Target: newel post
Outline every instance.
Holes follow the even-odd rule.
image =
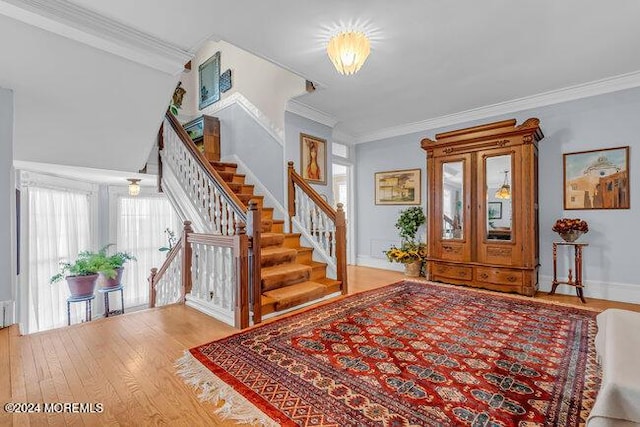
[[[249,296],[248,251],[249,242],[246,232],[246,226],[243,222],[235,223],[235,246],[234,250],[235,258],[236,279],[235,300],[235,327],[241,329],[249,327]]]
[[[347,261],[346,218],[342,203],[338,203],[337,206],[335,228],[336,226],[336,254],[337,280],[342,282],[341,286],[342,294],[348,294],[347,271]]]
[[[191,221],[184,221],[183,233],[182,240],[183,246],[182,275],[182,289],[181,302],[184,302],[187,294],[191,291],[192,283],[192,276],[191,272],[192,260],[192,247],[188,240],[188,235],[194,232],[191,226]]]
[[[292,219],[296,212],[295,205],[295,190],[294,186],[293,175],[295,173],[294,166],[294,162],[289,160],[288,165],[288,178],[287,182],[288,192],[288,203],[289,225],[289,233],[293,232]]]
[[[155,278],[157,274],[158,270],[157,268],[152,268],[150,274],[148,278],[149,287],[149,308],[154,308],[156,304],[156,297]]]
[[[249,289],[250,302],[252,306],[253,316],[253,325],[261,323],[261,245],[262,211],[258,203],[254,200],[250,200],[248,205],[247,224],[247,228],[246,232],[251,240],[251,267]]]

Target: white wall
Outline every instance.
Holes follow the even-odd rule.
[[[2,317],[4,312],[7,324],[12,323],[15,276],[16,272],[15,245],[15,177],[12,164],[13,158],[13,147],[14,115],[13,92],[7,89],[0,88],[0,273],[0,327],[4,326]]]
[[[208,41],[200,48],[192,61],[192,71],[182,76],[183,87],[187,90],[184,98],[182,114],[195,116],[199,114],[198,103],[199,86],[198,67],[217,52],[221,52],[220,73],[231,68],[232,76],[232,88],[221,95],[221,101],[237,92],[241,93],[245,97],[267,117],[280,130],[284,129],[284,114],[286,102],[291,98],[305,92],[305,79],[254,55],[223,41],[217,42]]]
[[[379,257],[378,252],[386,241],[391,241],[396,234],[394,227],[398,207],[375,206],[373,199],[373,173],[377,171],[420,167],[425,172],[426,154],[420,147],[420,140],[425,137],[432,138],[437,133],[515,117],[519,123],[530,117],[539,117],[545,137],[540,143],[539,161],[540,246],[541,250],[540,289],[549,290],[552,273],[552,242],[559,238],[551,229],[556,219],[563,217],[582,218],[588,222],[591,231],[580,239],[590,244],[584,251],[584,277],[587,296],[640,303],[640,278],[637,267],[638,261],[636,242],[640,240],[640,228],[636,225],[640,210],[640,142],[638,138],[640,131],[640,88],[629,90],[553,105],[456,125],[363,144],[357,146],[358,167],[357,172],[357,237],[359,257]],[[630,192],[631,208],[620,210],[563,210],[563,153],[630,145]],[[561,254],[559,271],[566,271],[569,259]],[[565,287],[560,291],[573,294],[574,290]],[[423,197],[422,207],[427,207]]]

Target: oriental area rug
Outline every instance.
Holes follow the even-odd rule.
[[[541,302],[532,299],[427,282],[400,282],[382,288],[358,294],[191,349],[178,362],[178,371],[185,381],[201,391],[201,398],[217,404],[217,413],[226,419],[259,425],[306,426],[460,426],[487,427],[510,426],[577,426],[584,423],[593,404],[600,382],[594,346],[596,312]]]

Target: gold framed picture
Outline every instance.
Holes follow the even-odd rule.
[[[375,205],[419,205],[421,202],[421,169],[411,169],[409,170],[403,170],[379,172],[375,173]]]
[[[629,172],[629,146],[563,154],[564,189],[564,210],[605,209],[630,209]]]
[[[317,184],[326,185],[327,181],[326,173],[327,169],[327,157],[326,140],[309,135],[301,133],[300,136],[301,169],[300,174],[307,182]]]

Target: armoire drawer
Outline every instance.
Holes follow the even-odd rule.
[[[475,274],[474,281],[481,282],[500,284],[514,286],[522,286],[523,280],[522,272],[518,270],[513,270],[496,268],[476,267],[474,270]]]
[[[473,275],[472,272],[472,268],[468,267],[441,264],[437,264],[434,268],[434,274],[438,276],[446,277],[454,279],[463,280],[472,280]]]

